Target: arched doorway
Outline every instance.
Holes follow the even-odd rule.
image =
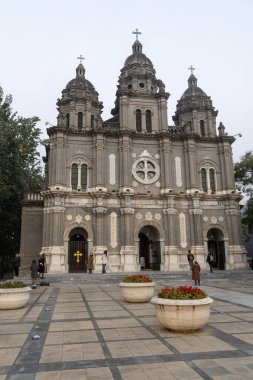
[[[70,232],[69,237],[68,262],[69,264],[69,272],[86,272],[87,270],[88,252],[88,244],[87,239],[88,235],[86,231],[82,228],[75,228]]]
[[[139,238],[139,254],[141,269],[144,270],[160,270],[161,258],[160,240],[159,231],[153,226],[148,225],[143,227],[140,231],[138,236]]]
[[[213,228],[208,231],[207,235],[208,241],[208,251],[212,253],[214,258],[213,268],[218,268],[216,269],[224,270],[225,268],[225,260],[226,262],[225,255],[224,236],[222,231],[221,230],[216,228]]]

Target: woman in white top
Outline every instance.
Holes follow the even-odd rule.
[[[101,261],[102,259],[102,274],[106,274],[106,266],[108,261],[107,260],[107,250],[104,251]]]

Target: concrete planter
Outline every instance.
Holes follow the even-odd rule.
[[[173,331],[182,332],[191,332],[197,330],[201,328],[208,322],[210,315],[210,305],[213,301],[210,297],[202,298],[204,299],[188,300],[182,300],[164,299],[156,297],[153,297],[151,301],[155,305],[156,311],[156,315],[160,323],[165,327]]]
[[[10,288],[6,289],[0,288],[0,310],[9,310],[23,308],[28,302],[30,298],[30,294],[31,288],[29,287],[25,287],[21,288]]]
[[[155,284],[154,282],[140,283],[128,283],[122,282],[118,285],[121,287],[121,290],[123,297],[127,302],[136,303],[148,302],[154,295],[154,290]]]

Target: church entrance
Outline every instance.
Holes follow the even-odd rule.
[[[69,272],[86,272],[87,270],[88,252],[88,244],[87,239],[88,235],[86,231],[84,229],[80,228],[75,228],[70,232],[69,237],[68,264],[69,262]]]
[[[224,270],[225,268],[225,261],[226,261],[225,257],[225,253],[224,238],[223,233],[220,229],[213,228],[208,231],[207,235],[208,241],[208,251],[213,254],[214,259],[213,268],[218,268],[216,269]]]
[[[161,258],[159,232],[155,227],[147,225],[143,227],[140,231],[138,236],[139,238],[139,256],[141,268],[143,270],[160,270]]]

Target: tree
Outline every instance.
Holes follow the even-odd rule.
[[[237,189],[241,191],[246,194],[247,200],[245,206],[243,207],[242,214],[243,218],[242,219],[243,223],[247,225],[249,232],[253,231],[253,151],[248,151],[250,152],[246,152],[244,156],[242,156],[240,162],[235,164],[235,178]]]
[[[3,91],[0,87],[0,256],[13,256],[19,249],[20,240],[21,220],[22,202],[27,191],[41,191],[43,180],[39,157],[37,149],[40,143],[40,129],[35,127],[39,120],[37,117],[25,118],[18,116],[17,113],[12,113],[11,105],[13,97],[9,95],[4,98]]]

